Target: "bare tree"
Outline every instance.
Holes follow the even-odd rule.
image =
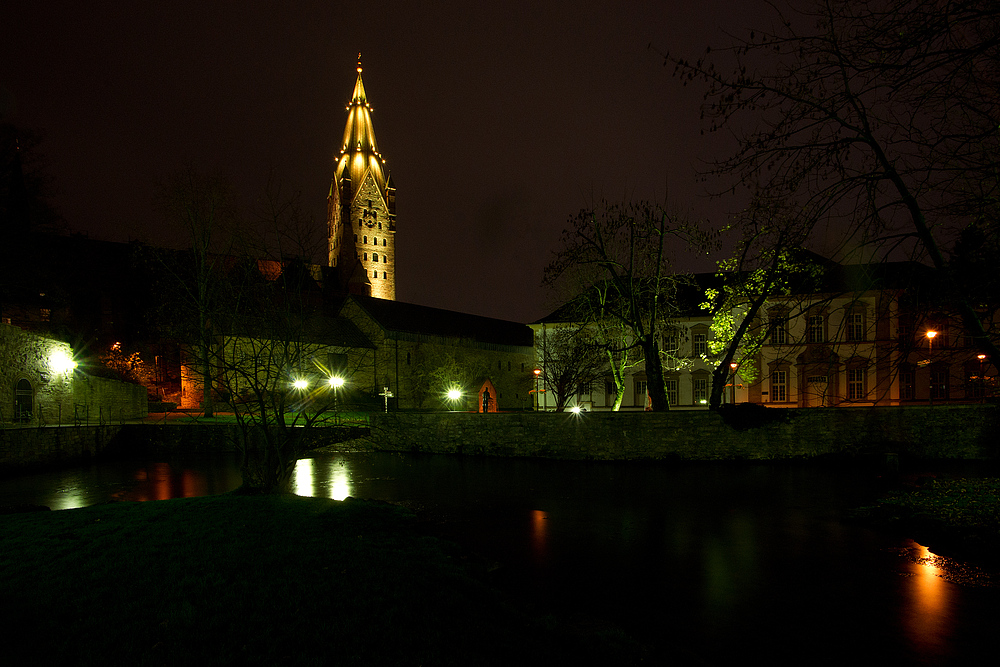
[[[1000,188],[998,171],[1000,103],[1000,6],[976,1],[918,0],[816,0],[807,12],[782,12],[774,5],[776,30],[754,28],[721,51],[711,50],[697,62],[666,55],[683,81],[701,80],[708,85],[705,112],[712,130],[726,128],[737,136],[740,146],[732,156],[716,163],[708,175],[733,178],[723,193],[746,187],[756,196],[782,199],[797,208],[812,240],[825,230],[838,230],[844,242],[867,259],[890,258],[901,252],[929,261],[952,302],[958,307],[967,333],[979,348],[998,359],[997,343],[985,331],[976,304],[970,300],[960,272],[946,260],[944,250],[961,229],[992,218]]]
[[[546,387],[552,391],[555,401],[555,411],[562,412],[572,396],[581,393],[590,393],[589,388],[603,377],[606,359],[604,347],[589,327],[572,324],[548,326],[541,333],[541,340],[536,340],[536,349],[542,350],[542,378]]]
[[[687,279],[674,273],[670,267],[671,243],[680,244],[685,248],[702,239],[699,230],[684,217],[670,212],[656,204],[641,202],[636,204],[612,205],[605,203],[594,209],[584,210],[570,220],[570,227],[563,232],[563,247],[545,270],[545,284],[553,285],[564,279],[582,285],[584,294],[597,300],[600,319],[614,321],[627,336],[613,350],[620,355],[631,349],[641,349],[645,364],[651,408],[655,411],[669,410],[664,381],[659,342],[665,329],[678,306],[674,298],[678,289]],[[603,331],[610,333],[613,329],[606,327]]]
[[[173,176],[160,194],[161,206],[172,220],[183,230],[190,245],[182,252],[158,251],[154,253],[161,271],[170,277],[165,286],[175,297],[166,302],[167,308],[162,317],[169,334],[181,343],[183,354],[195,360],[194,368],[186,367],[187,378],[202,388],[202,410],[207,418],[214,415],[214,389],[212,351],[215,336],[212,316],[218,305],[219,288],[231,250],[231,232],[236,211],[231,189],[224,179],[216,176],[206,176],[189,167]]]

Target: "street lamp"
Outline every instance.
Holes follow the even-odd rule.
[[[934,383],[932,361],[933,339],[937,336],[938,332],[933,330],[929,330],[925,333],[928,340],[929,355],[928,353],[929,388],[929,404],[933,404]]]
[[[540,376],[542,372],[541,369],[536,369],[533,371],[535,378],[535,393],[536,411],[539,411],[541,406],[539,400],[540,396],[539,391],[539,386]]]
[[[337,390],[343,386],[345,382],[343,378],[338,376],[329,377],[328,383],[334,393],[333,408],[335,421],[337,418],[336,414],[338,407],[337,403],[338,401]]]
[[[734,405],[736,404],[736,375],[738,367],[738,363],[734,362],[730,362],[731,373],[731,377],[732,397],[731,404]]]
[[[976,356],[978,358],[980,367],[979,374],[980,394],[981,402],[983,402],[985,398],[985,387],[984,362],[988,355],[981,353]]]

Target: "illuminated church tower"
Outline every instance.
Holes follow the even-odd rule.
[[[367,102],[359,53],[358,74],[351,102],[347,108],[348,117],[339,153],[335,158],[335,169],[328,197],[329,266],[338,268],[342,288],[349,293],[369,295],[395,301],[395,188],[386,168],[384,159],[378,150],[371,118],[372,109]]]

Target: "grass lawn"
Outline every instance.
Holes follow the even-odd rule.
[[[288,495],[251,497],[231,495],[135,503],[111,503],[79,509],[0,516],[0,580],[5,662],[15,664],[126,665],[430,665],[629,664],[641,661],[640,649],[619,632],[583,633],[550,617],[534,618],[469,573],[456,546],[425,534],[403,509],[378,503],[308,498]]]
[[[879,500],[877,505],[861,508],[855,512],[856,516],[883,524],[905,525],[909,529],[954,551],[969,555],[994,558],[1000,546],[1000,479],[996,478],[923,479],[919,485],[891,492]]]

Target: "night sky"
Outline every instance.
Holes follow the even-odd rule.
[[[503,3],[257,2],[175,2],[18,2],[5,5],[0,23],[0,78],[6,121],[41,132],[47,167],[58,191],[55,203],[71,229],[116,242],[138,239],[161,245],[179,242],[154,204],[157,187],[186,165],[229,177],[246,202],[260,194],[271,170],[286,191],[298,191],[305,210],[322,230],[334,156],[339,150],[359,50],[378,143],[397,187],[398,300],[526,322],[546,314],[555,298],[540,286],[542,274],[569,216],[596,200],[663,199],[668,187],[672,204],[718,222],[732,206],[704,198],[694,175],[702,161],[726,149],[725,138],[700,136],[701,87],[682,87],[659,53],[668,51],[693,57],[760,22],[759,3],[704,1]],[[692,270],[711,270],[708,260]]]

